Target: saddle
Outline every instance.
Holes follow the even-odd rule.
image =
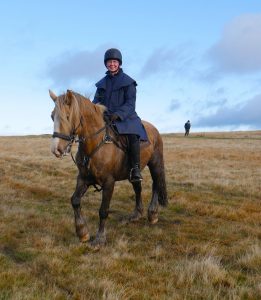
[[[105,144],[109,144],[112,143],[114,144],[124,152],[127,153],[129,148],[129,143],[127,135],[120,135],[117,130],[116,126],[110,122],[106,123],[106,130],[103,139]]]
[[[119,134],[119,133],[116,127],[113,123],[107,123],[106,121],[107,128],[106,126],[106,131],[103,139],[106,144],[111,143],[113,143],[124,152],[127,153],[129,152],[129,142],[128,135],[126,134]],[[147,141],[140,140],[140,147],[142,148],[147,146],[151,143],[148,141]]]

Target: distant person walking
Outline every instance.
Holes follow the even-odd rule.
[[[188,136],[189,134],[189,133],[191,126],[190,120],[188,120],[185,124],[184,126],[185,130],[185,136]]]

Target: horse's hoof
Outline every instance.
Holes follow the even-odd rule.
[[[91,250],[96,252],[97,250],[98,252],[101,248],[105,246],[106,242],[104,241],[99,240],[96,239],[92,241],[88,244],[88,246]]]
[[[152,224],[152,225],[157,223],[158,222],[158,218],[154,218],[154,219],[149,220],[150,224]]]
[[[130,216],[128,219],[129,222],[133,222],[134,223],[139,221],[140,217],[134,216]]]
[[[158,221],[158,214],[156,213],[149,213],[148,215],[148,219],[151,225],[152,224],[156,224]]]
[[[76,233],[79,238],[80,242],[85,242],[89,240],[90,238],[89,232],[87,226],[86,227],[85,223],[81,223],[79,224],[80,223],[76,224]]]
[[[91,242],[89,242],[85,244],[86,246],[87,253],[88,252],[96,252],[100,250],[101,246],[98,244],[94,244]]]
[[[140,220],[143,216],[143,211],[140,211],[135,209],[132,214],[128,217],[128,221],[131,222],[136,222]]]
[[[102,234],[97,234],[95,238],[92,241],[92,238],[89,244],[89,247],[94,251],[96,251],[101,250],[99,249],[106,245],[106,235]]]
[[[84,235],[85,236],[79,238],[81,243],[84,243],[89,241],[90,240],[90,236],[91,235],[88,234]]]
[[[138,213],[134,213],[128,217],[128,221],[131,222],[135,222],[139,221],[142,217],[142,214]]]
[[[101,249],[102,245],[98,244],[96,244],[90,243],[89,246],[90,249],[95,252],[99,251]]]
[[[120,218],[120,225],[124,225],[122,226],[129,224],[129,223],[133,223],[139,221],[143,216],[144,215],[140,212],[136,211],[135,210],[132,214],[124,216]]]

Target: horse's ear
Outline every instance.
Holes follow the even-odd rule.
[[[66,97],[66,103],[67,105],[71,105],[72,102],[74,98],[73,92],[71,90],[67,90]]]
[[[56,101],[57,97],[51,90],[49,90],[49,94],[51,98],[52,98],[54,102]]]

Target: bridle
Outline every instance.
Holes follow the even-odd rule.
[[[82,165],[84,167],[88,169],[89,168],[90,160],[95,153],[105,144],[113,144],[126,153],[126,149],[125,149],[118,143],[116,139],[109,134],[109,129],[110,129],[118,136],[118,132],[114,129],[113,122],[111,121],[106,121],[104,126],[92,134],[88,136],[80,137],[76,139],[77,136],[76,131],[81,125],[82,128],[82,116],[81,116],[79,125],[73,129],[69,136],[68,135],[61,133],[57,132],[53,132],[52,138],[59,138],[68,141],[68,143],[65,148],[65,153],[70,152],[66,150],[73,145],[74,142],[78,143],[82,143],[104,131],[105,131],[103,138],[97,146],[93,149],[91,153],[87,155],[85,154],[83,158]],[[91,185],[93,185],[95,189],[95,191],[100,191],[104,188],[100,187],[99,189],[95,183]],[[76,160],[73,156],[72,151],[71,153],[71,157],[76,166],[77,164]]]
[[[65,148],[65,153],[66,153],[68,148],[72,146],[72,145],[76,140],[76,136],[77,136],[76,132],[79,127],[82,126],[82,117],[81,115],[79,124],[71,131],[70,135],[68,135],[58,132],[53,132],[52,138],[59,138],[68,141],[68,143]]]
[[[83,119],[81,115],[79,124],[72,131],[69,136],[65,134],[58,132],[53,132],[52,138],[59,138],[68,141],[68,143],[65,148],[65,152],[66,154],[68,148],[71,147],[74,142],[78,143],[82,143],[85,142],[90,139],[102,132],[105,131],[104,137],[103,138],[99,144],[94,148],[90,154],[86,156],[85,161],[87,158],[88,162],[92,156],[105,144],[113,143],[119,148],[125,152],[125,148],[124,150],[121,145],[109,134],[109,127],[116,135],[118,134],[114,128],[113,127],[113,122],[106,122],[104,126],[92,134],[88,136],[80,137],[77,140],[77,136],[76,132],[79,127],[83,125],[82,122]],[[75,164],[76,164],[76,162],[71,153],[72,158]]]

